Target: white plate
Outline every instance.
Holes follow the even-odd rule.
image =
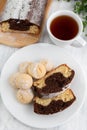
[[[81,107],[84,100],[86,89],[86,83],[83,71],[79,64],[70,56],[64,48],[61,48],[57,46],[43,43],[41,44],[37,44],[28,46],[21,49],[12,55],[7,62],[4,67],[1,76],[1,86],[0,84],[1,92],[1,96],[4,103],[9,112],[17,119],[23,123],[29,126],[40,128],[49,128],[60,125],[61,124],[65,122],[73,116],[77,111]],[[25,105],[21,104],[16,100],[15,91],[9,84],[8,80],[11,74],[16,72],[20,63],[24,61],[38,61],[43,58],[47,58],[51,60],[52,60],[55,65],[55,66],[66,63],[67,64],[73,69],[75,70],[75,76],[72,82],[71,87],[71,88],[76,96],[77,99],[76,100],[72,105],[65,110],[56,114],[50,115],[38,115],[33,112],[33,105]]]

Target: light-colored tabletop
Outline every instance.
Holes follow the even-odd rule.
[[[87,98],[86,96],[85,101],[82,107],[75,116],[71,119],[65,124],[64,124],[61,126],[55,127],[57,128],[52,128],[52,130],[87,130]],[[18,130],[16,129],[21,130],[38,130],[35,128],[33,128],[26,126],[18,121],[8,112],[3,104],[2,100],[1,99],[0,97],[0,130]],[[87,75],[87,44],[85,47],[77,48],[70,46],[69,46],[66,48],[69,53],[70,51],[70,55],[71,55],[80,63],[84,70]],[[0,46],[0,74],[1,72],[3,67],[8,58],[16,51],[19,49],[15,48],[12,48],[7,46],[1,45]],[[59,2],[56,0],[54,0],[51,6],[50,12],[49,15],[56,10],[65,9],[73,10],[72,9],[72,4],[74,3],[70,3],[62,2],[64,1]],[[52,43],[48,36],[46,29],[46,26],[43,31],[42,38],[41,36],[40,42],[44,42],[52,44]],[[48,130],[47,128],[46,130]]]

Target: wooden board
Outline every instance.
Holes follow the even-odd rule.
[[[50,5],[51,5],[52,0],[48,0],[47,7],[46,8],[44,17],[42,26],[40,32],[41,33],[37,35],[33,35],[21,33],[4,33],[0,31],[0,44],[4,44],[10,46],[20,48],[20,47],[24,47],[24,46],[32,44],[38,42],[40,38],[41,34],[45,21],[46,20]],[[7,0],[0,0],[0,11],[1,13],[5,5],[6,1]]]

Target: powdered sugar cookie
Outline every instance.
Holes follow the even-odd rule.
[[[18,73],[12,74],[9,79],[10,85],[16,88],[18,87],[16,87],[16,83],[17,77],[20,75],[19,71]]]
[[[33,80],[31,76],[27,74],[21,73],[20,74],[17,78],[16,80],[16,84],[15,82],[17,88],[26,89],[31,88],[33,83]]]
[[[43,59],[39,62],[42,63],[45,67],[47,72],[52,70],[54,67],[53,63],[49,60],[45,59]]]
[[[23,73],[27,73],[27,69],[29,64],[31,64],[31,62],[26,62],[28,61],[21,63],[19,66],[19,72]]]
[[[39,63],[33,63],[29,65],[28,68],[28,72],[33,78],[38,79],[42,78],[46,73],[46,69],[43,64]]]
[[[17,95],[16,95],[19,102],[26,104],[30,103],[33,99],[34,95],[31,89],[23,90],[24,89],[20,89],[17,91]]]

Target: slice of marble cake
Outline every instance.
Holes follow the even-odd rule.
[[[71,69],[68,65],[64,64],[61,65],[55,68],[51,71],[47,73],[44,77],[34,82],[33,86],[35,93],[39,96],[43,95],[42,96],[47,94],[59,92],[63,91],[66,87],[67,89],[68,84],[71,83],[72,79],[73,80],[75,73],[75,71]]]
[[[65,109],[71,105],[76,99],[75,95],[74,94],[71,89],[67,89],[62,93],[60,94],[55,97],[46,99],[37,97],[34,98],[34,112],[38,114],[42,114],[46,115],[56,113],[61,111]]]

